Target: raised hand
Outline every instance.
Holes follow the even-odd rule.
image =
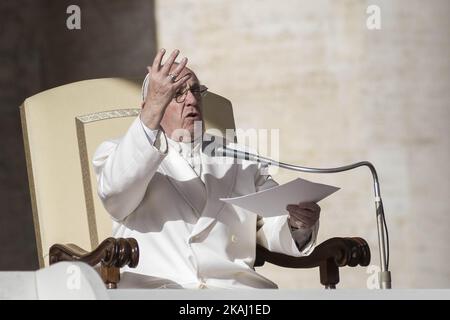
[[[173,71],[171,70],[177,57],[179,54],[179,50],[174,50],[165,63],[161,65],[162,60],[165,53],[165,49],[161,49],[154,59],[152,66],[147,68],[150,75],[147,95],[141,114],[141,119],[148,128],[153,129],[157,129],[158,128],[167,106],[169,105],[178,89],[186,83],[192,75],[190,73],[186,74],[180,78],[178,78],[186,66],[188,60],[185,56]]]

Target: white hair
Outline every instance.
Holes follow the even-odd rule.
[[[142,97],[143,101],[145,101],[147,96],[148,88],[150,77],[150,73],[147,73],[147,74],[143,82],[142,87]]]

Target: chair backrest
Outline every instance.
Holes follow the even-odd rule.
[[[113,78],[106,78],[76,82],[45,91],[26,99],[20,108],[35,231],[40,266],[48,265],[48,253],[50,246],[56,243],[73,243],[90,251],[97,246],[100,241],[111,235],[112,223],[96,194],[96,180],[92,168],[92,158],[96,148],[102,141],[123,135],[140,110],[141,96],[141,81]],[[225,129],[235,129],[232,107],[230,101],[213,93],[208,93],[203,99],[203,111],[205,129],[217,128],[225,136]]]

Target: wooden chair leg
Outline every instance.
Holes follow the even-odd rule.
[[[325,289],[336,289],[336,286],[339,282],[339,268],[336,263],[334,259],[335,258],[330,258],[321,263],[319,267],[320,273],[320,280],[321,284],[325,286]]]
[[[101,277],[107,288],[108,289],[116,289],[118,284],[120,280],[120,269],[117,267],[112,266],[110,267],[101,264]]]

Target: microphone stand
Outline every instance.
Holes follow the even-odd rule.
[[[389,270],[389,242],[388,233],[380,191],[379,181],[375,167],[369,161],[364,161],[344,166],[333,168],[313,168],[298,166],[276,161],[265,157],[238,150],[228,148],[224,145],[220,145],[215,147],[214,151],[215,155],[230,157],[259,162],[269,165],[274,165],[283,168],[296,171],[311,173],[334,173],[346,171],[359,167],[364,166],[368,167],[372,173],[375,198],[376,218],[377,222],[379,250],[381,269],[379,276],[379,284],[381,289],[391,289],[391,274]]]

